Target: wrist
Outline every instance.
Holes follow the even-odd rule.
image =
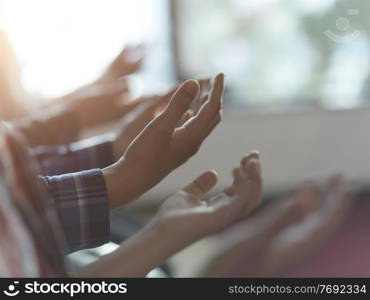
[[[156,226],[145,226],[143,229],[122,243],[118,249],[102,257],[97,261],[81,269],[76,275],[79,277],[144,277],[152,270],[162,264],[169,255],[169,248],[166,244],[167,240],[161,235],[161,231]]]
[[[115,208],[121,206],[130,202],[137,198],[140,195],[137,191],[137,183],[134,181],[137,180],[137,176],[134,175],[133,168],[130,168],[123,157],[118,162],[103,169],[102,170],[106,185],[109,203],[111,208]]]
[[[186,233],[184,234],[181,233],[181,228],[170,222],[168,222],[160,217],[155,216],[146,226],[147,230],[149,230],[157,235],[158,239],[157,243],[159,244],[162,249],[164,258],[168,258],[191,244],[195,241],[193,238],[189,237]]]
[[[116,135],[113,142],[113,155],[115,160],[119,160],[125,152],[129,144],[126,137],[127,137],[127,134],[125,132],[125,130],[124,130],[122,131],[121,131],[117,134]]]

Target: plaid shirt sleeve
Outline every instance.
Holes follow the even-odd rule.
[[[46,184],[49,191],[53,198],[61,226],[64,232],[66,244],[66,252],[70,252],[99,246],[109,241],[110,237],[109,210],[105,180],[100,169],[91,169],[91,170],[55,176],[50,176],[40,177]]]
[[[31,149],[31,155],[37,159],[41,167],[42,175],[50,176],[97,168],[102,168],[106,167],[114,162],[113,153],[113,143],[111,138],[108,134],[103,136],[97,137],[67,145],[47,146],[39,146]]]

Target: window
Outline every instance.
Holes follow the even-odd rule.
[[[27,91],[49,97],[58,96],[94,79],[122,48],[126,43],[144,43],[149,49],[146,64],[141,75],[148,89],[153,88],[159,88],[167,84],[172,77],[170,66],[171,62],[170,44],[168,31],[169,27],[168,0],[162,0],[52,0],[0,0],[0,25],[9,35],[22,66],[23,74],[23,83]]]
[[[370,51],[368,33],[370,32],[369,1],[357,0],[339,1],[329,0],[188,0],[173,0],[175,19],[178,64],[181,77],[187,77],[191,75],[213,73],[221,70],[227,73],[228,80],[228,97],[225,97],[229,104],[240,106],[288,107],[297,106],[301,107],[316,105],[332,108],[351,108],[368,103],[370,99],[369,57]]]

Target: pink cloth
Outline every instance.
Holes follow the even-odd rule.
[[[370,277],[370,199],[366,200],[361,200],[356,203],[352,213],[343,227],[340,232],[317,251],[305,264],[298,268],[293,272],[289,274],[289,277]]]

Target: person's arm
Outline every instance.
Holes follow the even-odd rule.
[[[21,84],[20,68],[10,41],[5,31],[0,28],[0,47],[1,51],[0,62],[0,115],[2,120],[9,120],[26,114],[26,110],[24,106],[26,102],[25,100],[26,96]]]
[[[37,114],[33,114],[23,118],[14,120],[12,122],[15,127],[24,135],[31,147],[36,147],[42,145],[55,145],[66,144],[76,140],[80,132],[80,128],[78,120],[73,112],[64,106],[55,106],[51,109],[45,109]]]
[[[28,115],[22,118],[12,120],[13,124],[20,130],[27,139],[29,144],[33,147],[44,145],[57,145],[75,142],[79,136],[81,131],[92,128],[101,124],[119,119],[142,102],[142,98],[131,101],[122,102],[122,96],[128,91],[127,82],[123,80],[101,86],[88,86],[67,97],[57,100],[51,101],[49,105],[42,108],[36,112],[32,112]]]
[[[135,138],[155,116],[169,101],[169,94],[142,98],[143,102],[122,118],[117,126],[115,132],[79,141],[71,144],[63,145],[52,145],[46,146],[44,145],[32,148],[29,153],[38,160],[42,170],[42,175],[48,176],[81,171],[96,168],[104,168],[112,164],[119,159],[126,150],[129,145]]]
[[[52,197],[62,230],[64,232],[66,249],[65,252],[70,252],[88,248],[96,247],[108,242],[110,238],[109,205],[105,181],[102,173],[100,169],[93,169],[91,170],[56,176],[51,176],[39,177],[46,187]]]
[[[80,214],[76,213],[77,219],[74,223],[63,222],[63,215],[69,206],[71,212],[81,210],[79,204],[88,209],[96,202],[105,207],[102,211],[108,211],[108,206],[112,208],[123,205],[134,200],[160,181],[170,172],[183,163],[197,151],[203,141],[213,130],[220,121],[221,100],[223,89],[223,75],[219,74],[215,79],[208,99],[202,106],[196,116],[188,120],[183,125],[181,121],[183,116],[199,93],[199,83],[193,80],[187,81],[176,91],[166,109],[148,125],[130,145],[125,153],[118,162],[105,168],[79,173],[48,177],[44,178],[53,197],[65,231],[70,248],[77,249],[84,241],[79,234],[76,240],[73,235],[73,228],[81,225],[79,218]],[[88,227],[97,217],[87,220]],[[87,180],[86,172],[92,178]],[[87,238],[94,241],[101,239]],[[90,216],[84,212],[83,216]]]
[[[199,81],[189,80],[182,84],[175,92],[165,110],[147,125],[143,131],[137,136],[119,160],[114,164],[103,169],[103,173],[106,180],[110,203],[111,207],[116,207],[133,201],[157,184],[170,173],[184,163],[197,152],[205,139],[210,135],[221,120],[222,100],[224,85],[224,74],[218,74],[215,78],[209,93],[196,115],[183,121],[183,117],[197,98],[200,91]]]
[[[119,248],[111,253],[102,257],[97,261],[78,270],[75,276],[80,277],[143,277],[151,270],[163,263],[165,259],[194,242],[208,235],[220,231],[251,212],[260,204],[262,195],[262,181],[258,153],[252,153],[242,159],[239,167],[234,170],[234,179],[232,184],[220,194],[207,200],[203,197],[216,185],[217,177],[214,172],[205,172],[191,183],[180,191],[168,198],[161,206],[155,217],[139,232],[121,244]]]

